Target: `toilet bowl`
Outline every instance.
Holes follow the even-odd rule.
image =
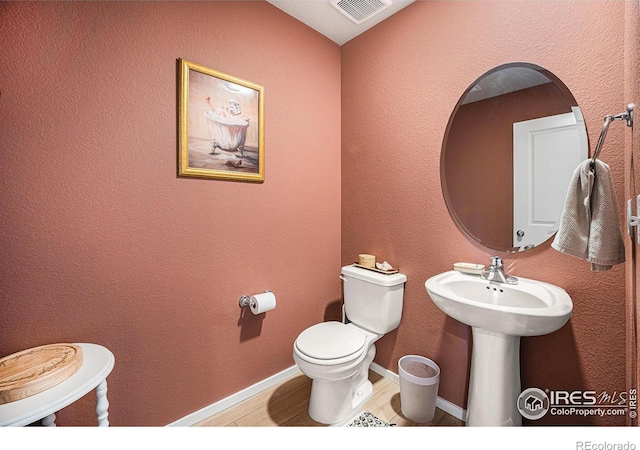
[[[307,376],[313,380],[309,408],[309,416],[318,423],[335,424],[348,418],[351,413],[356,412],[372,395],[373,389],[368,377],[369,367],[375,356],[375,343],[381,336],[359,328],[352,324],[344,324],[340,322],[322,322],[303,331],[295,342],[293,356],[298,368]]]
[[[347,324],[335,321],[319,323],[308,328],[300,333],[293,346],[293,358],[299,369],[312,380],[312,386],[309,404],[309,415],[313,420],[325,424],[339,424],[348,420],[361,411],[362,406],[373,395],[373,387],[368,378],[369,368],[376,354],[375,342],[400,324],[405,276],[401,274],[385,275],[352,266],[344,266],[341,271],[344,284],[344,304],[346,316],[351,322]]]

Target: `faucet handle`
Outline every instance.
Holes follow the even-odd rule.
[[[504,267],[503,266],[503,264],[501,258],[497,256],[491,256],[491,265],[495,267],[496,269]]]

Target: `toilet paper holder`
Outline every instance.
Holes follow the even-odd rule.
[[[240,308],[244,308],[248,306],[251,306],[251,296],[247,295],[242,295],[239,300],[239,304]],[[269,293],[273,291],[267,290],[264,291],[264,293]]]

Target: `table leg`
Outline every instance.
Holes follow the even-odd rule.
[[[108,409],[109,403],[107,399],[107,383],[106,379],[100,383],[96,389],[97,402],[96,407],[97,418],[99,427],[105,427],[109,426],[108,415]]]
[[[55,413],[53,413],[48,416],[44,417],[41,421],[41,425],[47,427],[56,427],[55,421],[56,417]]]

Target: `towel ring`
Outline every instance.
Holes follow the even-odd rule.
[[[595,170],[595,162],[598,157],[605,139],[609,126],[613,121],[618,120],[625,120],[628,127],[633,127],[633,119],[634,103],[627,104],[626,112],[614,116],[612,115],[606,115],[604,119],[604,124],[597,143],[591,162],[591,170]]]

